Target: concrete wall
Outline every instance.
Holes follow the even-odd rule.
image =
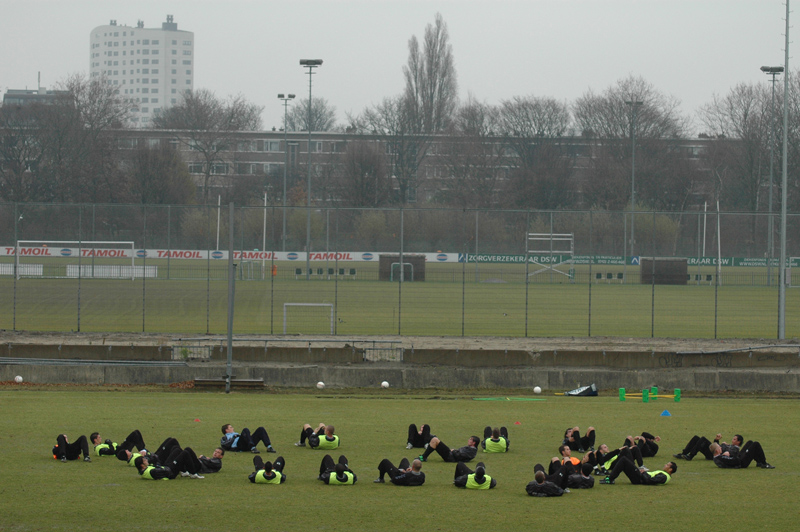
[[[356,365],[313,364],[301,365],[237,364],[232,370],[236,379],[264,379],[265,386],[288,387],[309,387],[321,380],[329,387],[377,388],[382,380],[387,380],[393,388],[424,389],[428,388],[529,389],[537,385],[548,391],[564,391],[594,382],[600,390],[614,390],[623,387],[632,392],[655,386],[665,392],[679,387],[684,393],[724,391],[765,391],[785,393],[800,393],[800,369],[772,369],[748,370],[724,368],[681,368],[634,370],[624,370],[609,368],[571,368],[565,367],[519,368],[481,368],[413,366],[402,364],[377,363]],[[223,378],[226,365],[218,363],[192,364],[182,366],[126,366],[102,364],[74,366],[29,364],[4,364],[0,362],[0,381],[11,381],[15,375],[22,375],[27,382],[42,383],[117,384],[168,384],[203,378],[208,379]]]

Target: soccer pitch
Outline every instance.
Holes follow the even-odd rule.
[[[540,401],[474,401],[473,397],[487,397],[487,392],[445,392],[406,395],[398,390],[224,394],[154,389],[132,390],[102,388],[74,391],[5,383],[0,389],[0,399],[6,411],[0,422],[4,482],[0,486],[0,528],[9,530],[78,529],[125,530],[226,529],[313,530],[457,530],[500,527],[505,530],[574,528],[580,530],[669,529],[680,530],[741,529],[792,530],[796,528],[795,492],[800,458],[790,451],[798,437],[799,416],[793,399],[754,398],[684,397],[682,401],[621,402],[615,397],[580,398],[539,396]],[[644,459],[650,469],[659,468],[695,434],[710,436],[720,431],[727,442],[734,433],[761,442],[774,469],[721,470],[700,457],[690,462],[678,461],[678,471],[667,486],[633,486],[622,476],[614,486],[596,485],[592,490],[574,491],[554,500],[528,497],[523,488],[533,477],[533,465],[554,457],[567,426],[597,427],[598,442],[618,446],[627,435],[647,430],[663,438],[657,458]],[[222,471],[200,480],[143,481],[133,469],[112,457],[93,457],[92,463],[54,461],[49,451],[60,431],[74,438],[95,431],[118,442],[133,429],[141,430],[150,449],[169,436],[207,456],[218,445],[223,423],[232,423],[235,428],[266,426],[277,452],[285,458],[288,481],[282,486],[253,485],[246,479],[252,468],[252,453],[226,453]],[[452,486],[454,467],[433,454],[423,468],[428,478],[423,487],[409,488],[372,484],[382,457],[397,462],[420,451],[405,449],[407,425],[429,423],[440,438],[451,447],[463,446],[470,435],[481,435],[484,426],[508,426],[511,443],[509,454],[478,455],[499,485],[494,491],[464,491]],[[353,487],[325,486],[316,479],[322,452],[292,446],[303,423],[334,423],[345,453],[359,480]],[[261,454],[265,460],[278,456]]]
[[[454,271],[451,280],[397,283],[368,280],[310,280],[281,277],[236,282],[234,324],[235,334],[282,334],[284,303],[309,303],[329,305],[325,307],[292,308],[287,318],[287,334],[330,334],[330,307],[334,308],[335,335],[536,336],[597,336],[719,338],[776,338],[778,314],[778,290],[776,286],[728,285],[654,286],[637,284],[553,284],[501,281],[464,282]],[[0,308],[0,328],[9,330],[106,332],[223,333],[227,330],[228,287],[226,280],[199,280],[23,279],[16,282],[7,278],[0,280],[0,297],[9,304]],[[800,336],[800,291],[789,289],[786,301],[786,337]]]

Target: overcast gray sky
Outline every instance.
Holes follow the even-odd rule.
[[[338,120],[401,92],[410,36],[421,36],[439,11],[448,25],[457,70],[461,99],[470,94],[489,105],[521,95],[549,96],[570,102],[591,88],[598,93],[630,74],[643,77],[663,92],[681,99],[683,112],[690,116],[716,94],[723,95],[739,82],[768,83],[759,66],[784,64],[785,5],[782,0],[213,0],[26,0],[0,0],[0,91],[36,87],[39,71],[44,86],[51,87],[72,73],[88,73],[90,30],[113,19],[132,27],[141,19],[147,28],[159,27],[170,13],[180,29],[195,33],[195,88],[208,88],[222,97],[237,93],[264,107],[264,128],[281,127],[283,111],[278,92],[308,96],[308,77],[298,63],[301,58],[321,58],[325,62],[314,77],[313,95],[323,97],[336,107]],[[800,26],[800,11],[790,19]]]

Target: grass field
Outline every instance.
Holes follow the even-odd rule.
[[[800,461],[795,451],[800,421],[795,399],[686,397],[679,403],[663,400],[646,404],[630,400],[622,404],[616,397],[570,398],[543,394],[538,401],[475,401],[469,391],[405,395],[398,390],[224,394],[153,389],[131,390],[101,388],[76,390],[0,385],[0,399],[6,412],[0,421],[0,462],[4,479],[0,486],[0,530],[250,530],[383,530],[564,529],[587,530],[796,530],[796,498]],[[702,459],[678,462],[679,470],[667,486],[653,487],[632,486],[622,477],[615,486],[600,486],[554,499],[529,498],[524,492],[536,462],[545,463],[555,454],[566,426],[597,427],[598,441],[619,445],[625,436],[647,430],[663,437],[659,456],[644,461],[649,468],[660,467],[695,434],[710,436],[721,431],[728,442],[735,431],[762,443],[774,469],[723,470]],[[152,449],[169,435],[207,455],[218,445],[221,424],[230,422],[237,428],[265,425],[278,452],[286,458],[287,483],[281,486],[252,485],[246,480],[252,466],[252,454],[226,454],[222,471],[203,480],[143,481],[133,470],[114,458],[94,457],[92,463],[55,461],[49,452],[59,431],[74,437],[96,431],[119,442],[132,429],[139,428]],[[470,434],[481,434],[484,425],[506,425],[512,441],[509,454],[479,456],[499,486],[490,492],[468,492],[451,486],[454,467],[433,455],[423,468],[428,480],[422,488],[406,488],[373,484],[378,462],[385,457],[396,461],[415,452],[405,450],[406,427],[411,423],[431,423],[434,432],[449,446],[462,446]],[[328,487],[315,480],[322,452],[294,447],[302,423],[334,423],[342,440],[342,450],[360,481],[353,487]],[[671,417],[659,415],[668,408]]]
[[[335,333],[339,335],[536,336],[597,336],[719,338],[775,338],[777,334],[778,290],[776,286],[728,285],[654,286],[637,284],[529,284],[503,281],[486,282],[434,281],[398,283],[363,280],[339,281],[278,278],[270,281],[237,281],[234,331],[238,334],[281,334],[283,330],[283,303],[328,303],[335,306]],[[135,280],[22,279],[16,282],[9,278],[0,279],[0,298],[7,303],[0,310],[0,328],[10,330],[108,332],[225,333],[227,321],[227,282],[199,280]],[[291,334],[330,334],[330,316],[325,309],[292,309],[286,331]],[[786,307],[786,334],[788,338],[800,336],[800,290],[788,289]]]

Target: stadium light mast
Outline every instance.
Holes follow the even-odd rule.
[[[788,97],[789,92],[788,75],[784,75],[783,121],[782,170],[781,209],[781,244],[780,255],[779,298],[778,339],[785,339],[786,289],[787,274],[786,261],[786,250],[787,238],[786,234],[787,224],[787,188],[788,180],[787,176],[788,170],[787,166],[788,146]],[[785,33],[785,50],[784,73],[789,74],[789,30],[790,0],[786,0]]]
[[[767,280],[768,286],[771,286],[772,280],[772,260],[774,256],[774,242],[773,193],[774,182],[773,175],[774,151],[774,123],[775,115],[774,111],[775,95],[775,88],[776,76],[784,72],[784,66],[762,66],[760,71],[772,76],[772,89],[770,119],[770,125],[768,135],[768,142],[770,146],[770,159],[769,182],[768,200],[769,204],[768,211],[768,252],[767,271],[768,275]]]
[[[309,84],[308,117],[307,123],[308,135],[308,142],[307,203],[306,268],[306,279],[310,280],[310,252],[311,212],[311,150],[312,116],[312,77],[314,73],[314,69],[322,65],[323,60],[319,59],[301,59],[300,62],[301,67],[308,68]]]
[[[635,135],[637,115],[638,108],[642,106],[644,102],[637,100],[629,100],[624,103],[632,108],[631,120],[631,134],[632,148],[631,161],[632,165],[631,172],[631,239],[630,254],[632,258],[635,254],[634,250],[635,244],[635,170],[635,159],[636,137]],[[627,262],[627,257],[625,261]]]
[[[286,252],[286,242],[287,232],[286,219],[287,197],[287,173],[289,161],[289,156],[287,130],[288,103],[295,98],[295,94],[290,94],[286,95],[282,94],[278,94],[278,99],[282,100],[285,109],[284,116],[284,140],[285,160],[283,176],[283,194],[282,199],[283,208],[282,245],[282,251]]]

